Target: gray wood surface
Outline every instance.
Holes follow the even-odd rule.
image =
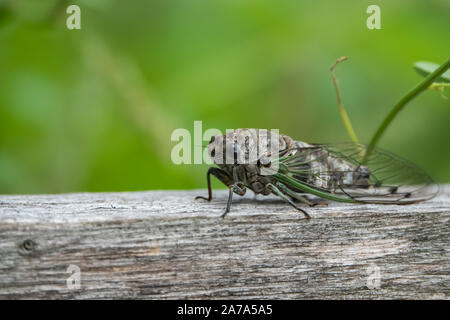
[[[450,299],[450,186],[443,186],[439,196],[431,201],[408,206],[364,205],[331,203],[326,207],[307,208],[313,219],[308,220],[280,200],[272,197],[236,197],[230,214],[224,220],[219,217],[226,206],[226,190],[216,191],[212,202],[194,201],[194,195],[205,195],[207,191],[166,191],[0,196],[0,299],[28,298],[73,299],[100,298],[213,299],[217,298],[336,299]],[[70,273],[78,267],[80,271],[79,289],[72,280],[78,275]]]

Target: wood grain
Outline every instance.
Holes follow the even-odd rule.
[[[83,193],[79,194],[0,196],[0,299],[180,299],[256,298],[264,299],[450,299],[450,186],[443,186],[440,195],[431,201],[409,206],[340,204],[330,202],[328,206],[307,209],[313,218],[308,220],[280,200],[272,197],[236,197],[230,214],[224,219],[219,218],[226,205],[227,191],[216,191],[212,202],[193,200],[196,195],[205,195],[207,191],[159,191],[116,193]],[[81,272],[79,289],[68,288],[67,280],[71,274],[67,272],[70,265],[78,266]]]

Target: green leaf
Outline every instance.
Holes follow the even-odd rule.
[[[432,62],[422,61],[418,62],[415,62],[414,65],[415,70],[421,75],[425,77],[436,70],[439,66],[439,65]],[[450,83],[450,69],[448,69],[448,70],[435,80],[435,82],[443,82]]]

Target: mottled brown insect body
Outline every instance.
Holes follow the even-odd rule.
[[[366,164],[360,163],[366,149],[364,145],[344,144],[337,146],[318,144],[310,144],[300,141],[295,141],[291,137],[263,129],[236,129],[225,134],[212,137],[208,149],[209,155],[219,168],[211,167],[207,173],[209,198],[199,197],[210,201],[212,197],[210,182],[210,174],[214,175],[230,189],[228,204],[224,215],[229,211],[233,193],[244,195],[247,188],[258,194],[276,194],[309,217],[305,211],[294,204],[293,200],[298,200],[311,206],[317,205],[298,193],[310,193],[333,201],[396,204],[406,204],[428,199],[437,193],[430,178],[422,171],[410,163],[384,151],[378,150],[374,151]]]

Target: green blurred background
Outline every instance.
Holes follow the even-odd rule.
[[[427,60],[442,64],[450,55],[450,0],[368,1],[286,1],[226,0],[220,1],[172,0],[130,1],[84,0],[68,1],[46,0],[0,0],[0,193],[57,193],[61,192],[204,188],[207,165],[174,165],[169,157],[174,143],[169,138],[175,128],[193,129],[193,120],[203,120],[203,127],[220,129],[244,127],[275,128],[297,139],[312,142],[340,142],[349,140],[339,115],[334,91],[328,68],[340,56],[346,55],[350,58],[336,69],[344,102],[360,140],[366,143],[395,102],[408,90],[422,79],[412,68],[414,61]],[[450,182],[450,101],[442,98],[438,92],[428,90],[409,104],[383,136],[380,146],[415,162],[427,170],[438,182]],[[81,6],[82,30],[68,30],[66,9],[71,3]],[[371,3],[381,6],[381,30],[368,30],[366,9]]]

